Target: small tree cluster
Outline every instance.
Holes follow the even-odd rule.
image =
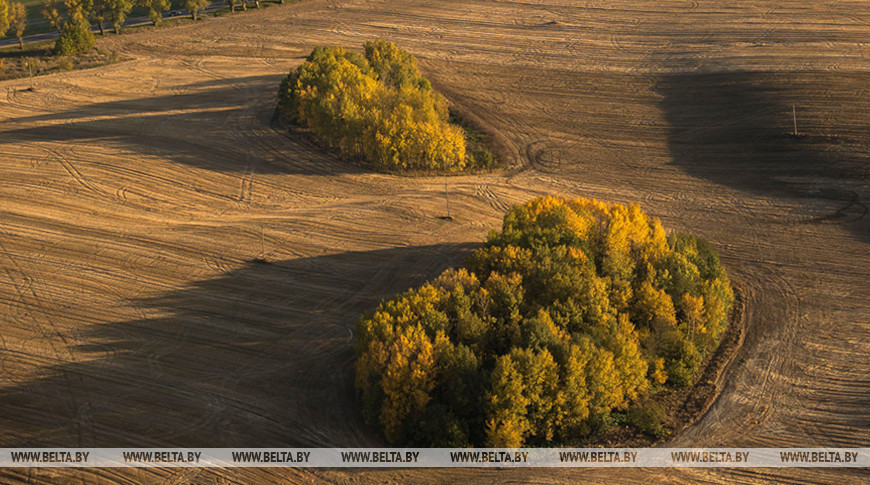
[[[43,8],[43,13],[53,23],[61,34],[55,44],[55,53],[59,55],[68,55],[87,51],[94,47],[95,41],[87,16],[93,9],[93,0],[66,0],[64,4],[67,15],[62,14],[60,4],[57,0],[47,0]]]
[[[365,43],[363,55],[337,47],[317,47],[300,67],[284,79],[279,90],[279,108],[286,117],[308,127],[321,141],[348,156],[360,158],[379,168],[391,170],[430,170],[459,171],[475,163],[467,157],[465,133],[462,128],[449,122],[447,102],[420,73],[415,58],[392,43],[381,39]]]
[[[602,429],[614,410],[627,411],[632,404],[633,421],[648,434],[661,432],[652,422],[660,412],[638,408],[659,389],[690,385],[703,359],[716,345],[726,326],[733,299],[730,283],[714,251],[700,238],[680,233],[667,236],[659,221],[644,214],[637,206],[544,197],[516,207],[505,216],[502,231],[491,233],[486,244],[469,258],[464,268],[448,270],[431,282],[382,303],[374,313],[361,319],[358,331],[356,381],[367,421],[378,426],[389,442],[428,446],[482,445],[504,447],[575,442]]]

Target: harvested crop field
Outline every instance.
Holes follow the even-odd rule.
[[[544,193],[638,203],[670,228],[709,238],[745,299],[746,340],[726,372],[720,397],[700,420],[670,443],[676,447],[870,447],[870,116],[870,64],[864,45],[870,37],[870,3],[855,0],[812,3],[797,1],[634,1],[309,0],[302,3],[106,39],[97,46],[133,57],[132,61],[34,79],[0,82],[6,94],[0,109],[0,447],[194,447],[362,446],[383,444],[354,409],[352,334],[359,315],[383,299],[459,263],[499,223],[507,207]],[[329,43],[354,48],[382,35],[419,57],[424,73],[458,110],[492,135],[498,152],[513,166],[501,172],[447,177],[408,177],[371,173],[338,160],[271,127],[277,84],[315,45]],[[626,482],[854,482],[868,477],[859,469],[410,470],[154,469],[2,469],[0,481],[222,483],[385,483]],[[445,220],[445,186],[453,220]],[[792,136],[794,104],[800,136]]]

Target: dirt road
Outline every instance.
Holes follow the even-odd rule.
[[[865,2],[663,2],[314,0],[181,27],[108,38],[103,43],[136,59],[95,69],[36,78],[34,92],[22,81],[4,81],[0,112],[0,446],[355,446],[380,444],[353,407],[351,342],[357,317],[386,297],[460,262],[511,205],[545,193],[639,203],[670,228],[698,233],[711,240],[746,299],[747,340],[728,372],[728,385],[706,416],[673,442],[672,446],[870,446],[870,220],[869,216],[870,68],[863,45],[870,36],[870,6]],[[349,166],[269,127],[278,82],[315,44],[332,43],[354,48],[376,36],[385,36],[418,56],[424,71],[460,110],[477,117],[514,168],[488,175],[412,178],[371,173]],[[678,483],[771,481],[844,483],[863,477],[855,470],[612,471],[518,470],[364,471],[103,469],[72,472],[9,468],[0,472],[3,481],[53,482],[61,478],[111,482],[224,483],[294,482],[397,483],[613,482],[644,483],[665,477]],[[443,221],[445,181],[454,221]],[[801,137],[791,137],[793,104]],[[255,264],[263,245],[271,265]]]

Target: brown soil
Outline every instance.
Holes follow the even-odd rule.
[[[863,46],[870,34],[870,5],[861,1],[821,2],[727,0],[723,2],[657,1],[311,0],[303,3],[104,39],[99,47],[134,57],[133,61],[39,77],[32,92],[24,80],[0,82],[6,93],[0,113],[0,319],[0,446],[361,446],[382,444],[353,407],[351,339],[357,316],[386,297],[454,265],[494,228],[507,207],[543,193],[639,203],[669,228],[701,234],[713,243],[743,296],[746,331],[742,347],[721,376],[722,391],[702,417],[667,446],[870,446],[870,219],[867,214],[870,136],[870,67]],[[414,178],[371,173],[335,159],[270,127],[278,81],[317,44],[332,43],[353,47],[376,35],[388,37],[420,58],[424,72],[463,115],[491,133],[512,168],[498,173]],[[749,482],[853,483],[867,478],[858,469],[478,470],[106,469],[74,470],[0,469],[2,482],[390,483]],[[445,220],[444,181],[449,185],[452,220]],[[796,105],[800,137],[792,137],[792,104]],[[262,235],[268,264],[258,264]]]

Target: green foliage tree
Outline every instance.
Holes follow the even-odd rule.
[[[184,0],[184,8],[191,12],[192,18],[194,20],[198,20],[198,12],[204,8],[209,4],[209,0]]]
[[[133,0],[104,0],[106,7],[106,17],[112,24],[114,31],[116,34],[120,33],[121,27],[132,9],[134,4]]]
[[[450,122],[446,99],[434,90],[418,69],[416,59],[390,42],[380,39],[365,43],[363,55],[336,47],[316,47],[302,65],[283,80],[279,92],[279,109],[286,117],[307,127],[325,144],[337,149],[344,155],[362,159],[378,168],[392,170],[431,170],[458,171],[476,163],[466,154],[466,137],[462,128]]]
[[[108,11],[110,7],[109,2],[112,0],[93,0],[93,7],[91,12],[91,16],[97,23],[101,36],[105,36],[104,28],[104,24],[109,15]]]
[[[59,34],[62,34],[62,29],[64,21],[64,18],[61,12],[62,1],[58,0],[45,0],[41,10],[42,15],[46,18],[50,25],[54,27]]]
[[[79,18],[75,20],[70,20],[66,22],[63,30],[55,45],[55,53],[59,55],[69,55],[87,51],[94,47],[95,39],[93,33],[91,32],[90,25],[84,18]]]
[[[19,40],[19,45],[22,50],[24,49],[23,39],[23,35],[27,25],[27,14],[25,6],[19,2],[15,2],[10,5],[9,16],[9,30],[14,33],[15,37]]]
[[[382,303],[374,313],[361,319],[358,331],[356,381],[366,419],[379,427],[390,442],[434,446],[483,445],[505,447],[573,442],[600,431],[615,410],[628,413],[629,421],[643,432],[655,436],[663,435],[661,410],[649,408],[649,397],[663,386],[681,387],[692,383],[705,356],[714,348],[725,329],[733,300],[729,281],[714,251],[701,238],[679,234],[667,235],[658,220],[651,218],[634,206],[546,197],[515,207],[505,216],[501,232],[492,232],[486,244],[468,259],[464,268],[447,270],[433,281]],[[366,63],[357,57],[318,52],[312,55],[329,55],[331,63],[362,64],[363,68],[339,70],[351,81],[372,71],[399,85],[416,85],[419,81],[400,54],[379,48],[384,55]]]
[[[632,405],[627,414],[628,422],[640,431],[654,438],[660,438],[668,433],[663,426],[663,422],[667,417],[663,408],[660,404],[652,402],[646,402]]]

